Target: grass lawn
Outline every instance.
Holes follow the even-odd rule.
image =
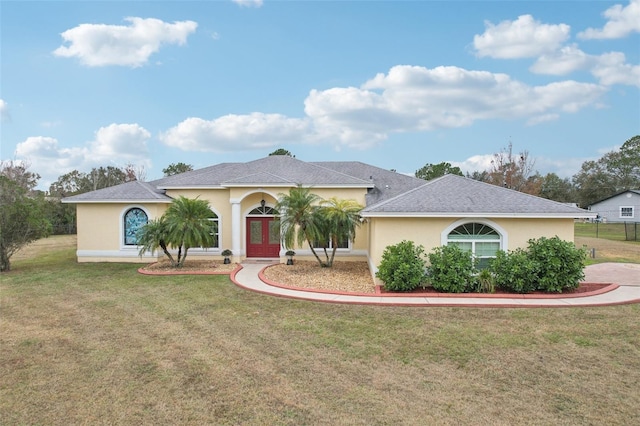
[[[34,424],[194,424],[365,424],[507,424],[640,424],[640,305],[594,308],[537,309],[416,308],[337,305],[282,299],[245,291],[233,285],[226,276],[144,276],[136,273],[137,265],[115,264],[76,264],[72,237],[52,237],[36,257],[25,255],[14,260],[11,272],[0,276],[0,425]]]

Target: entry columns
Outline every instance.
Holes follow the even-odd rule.
[[[234,262],[239,262],[241,254],[241,225],[242,221],[241,212],[241,207],[240,200],[231,199],[232,232],[232,238],[231,238],[233,257]]]

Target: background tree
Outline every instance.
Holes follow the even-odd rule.
[[[605,154],[599,159],[595,161],[591,160],[583,163],[580,171],[573,176],[573,183],[576,188],[578,201],[581,207],[586,207],[598,201],[626,190],[640,188],[640,136],[636,135],[625,142],[618,151],[612,151]]]
[[[30,196],[27,189],[20,183],[8,178],[4,174],[0,174],[0,272],[10,271],[10,257],[27,244],[35,240],[49,235],[51,226],[45,217],[43,210],[44,197],[40,194]]]
[[[144,168],[137,168],[133,165],[129,165],[122,169],[112,166],[93,168],[90,172],[85,173],[74,170],[58,177],[58,179],[49,186],[49,193],[51,196],[64,197],[78,194],[113,186],[132,181],[138,180],[138,175],[144,172]]]
[[[540,192],[540,196],[547,199],[553,200],[558,202],[569,203],[577,202],[576,193],[574,186],[569,178],[560,178],[556,173],[549,173],[542,178]]]
[[[40,175],[29,171],[30,164],[28,163],[11,160],[7,160],[5,161],[0,161],[0,175],[4,176],[26,190],[29,193],[33,191],[37,185],[38,180],[40,179]]]
[[[456,166],[452,166],[449,162],[442,162],[438,164],[432,164],[428,163],[420,169],[415,172],[415,177],[427,180],[431,180],[438,177],[442,176],[446,174],[453,174],[463,176],[463,174],[460,168]]]
[[[490,169],[487,176],[487,182],[496,185],[534,195],[538,195],[542,181],[540,176],[534,168],[535,161],[529,157],[529,153],[526,149],[517,154],[513,154],[513,144],[510,142],[507,148],[503,148],[499,153],[494,154]]]
[[[162,170],[165,178],[167,177],[194,170],[192,165],[181,162],[173,163],[168,166]]]
[[[269,154],[269,156],[278,155],[282,155],[291,157],[295,158],[295,155],[294,155],[289,151],[285,149],[281,148],[279,148]]]

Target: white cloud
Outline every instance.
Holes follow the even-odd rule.
[[[492,164],[491,164],[494,159],[494,154],[483,154],[481,155],[476,155],[472,156],[461,162],[450,161],[450,164],[455,167],[459,167],[463,173],[467,173],[471,174],[475,171],[483,171],[491,169]]]
[[[132,25],[127,26],[99,24],[83,24],[65,31],[60,35],[70,46],[61,46],[54,51],[54,55],[62,57],[77,57],[86,66],[100,66],[117,65],[135,67],[139,67],[147,63],[150,56],[158,51],[163,44],[173,44],[184,45],[189,34],[193,33],[197,27],[197,23],[192,21],[183,21],[168,23],[152,18],[145,19],[136,17],[128,17],[124,20]]]
[[[278,114],[267,114],[255,112],[247,115],[237,115],[231,114],[212,120],[207,120],[193,117],[187,119],[160,135],[160,139],[167,145],[176,147],[186,150],[220,152],[227,152],[240,149],[253,149],[271,147],[290,142],[299,142],[308,131],[309,120],[291,118]]]
[[[122,167],[129,163],[143,166],[147,168],[151,166],[147,144],[150,134],[147,130],[137,124],[112,124],[98,130],[95,135],[95,139],[82,147],[65,148],[60,145],[57,139],[43,136],[32,136],[19,143],[16,148],[16,158],[30,162],[32,170],[36,170],[43,178],[39,186],[46,188],[60,176],[75,169],[86,173],[94,167],[109,166]]]
[[[511,79],[508,75],[466,70],[458,67],[439,67],[431,69],[417,66],[395,66],[386,74],[379,74],[359,87],[338,87],[325,90],[311,90],[304,102],[306,117],[301,119],[275,114],[254,113],[246,115],[229,115],[210,120],[195,117],[189,118],[159,136],[165,144],[187,150],[227,152],[232,150],[271,147],[286,143],[329,143],[336,149],[345,146],[361,149],[373,147],[389,137],[390,133],[427,131],[436,129],[465,127],[479,120],[510,119],[524,119],[533,124],[558,118],[561,113],[572,113],[594,104],[607,91],[606,87],[569,80],[540,86],[531,86]]]
[[[627,64],[624,53],[618,52],[611,52],[600,55],[589,55],[583,52],[575,46],[568,46],[552,54],[541,56],[530,69],[532,72],[542,74],[563,75],[580,70],[587,70],[594,76],[599,79],[599,83],[606,86],[617,84],[630,85],[640,87],[640,66]]]
[[[565,24],[553,25],[540,23],[530,15],[520,15],[516,21],[504,21],[496,25],[486,21],[484,34],[474,36],[473,45],[479,57],[488,57],[504,59],[534,57],[556,50],[569,38],[570,26]]]
[[[526,124],[529,126],[533,126],[542,123],[551,121],[555,121],[559,119],[559,114],[544,114],[542,115],[533,117],[528,120]]]
[[[618,52],[612,52],[598,56],[595,66],[591,70],[592,74],[598,78],[601,84],[608,85],[618,84],[640,86],[640,66],[627,64],[624,53]]]
[[[606,10],[602,15],[608,20],[602,29],[598,29],[590,28],[578,34],[578,37],[582,39],[615,39],[625,37],[634,32],[640,32],[640,0],[630,0],[629,4],[625,7],[619,4],[613,6]]]
[[[254,7],[258,8],[262,6],[263,4],[263,0],[231,0],[235,3],[242,7]]]
[[[8,103],[2,99],[0,99],[0,122],[7,122],[11,120],[11,118]]]
[[[585,53],[575,45],[566,46],[558,50],[541,56],[537,60],[529,70],[538,74],[566,75],[576,71],[590,68],[596,61],[594,57]]]

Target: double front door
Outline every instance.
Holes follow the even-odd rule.
[[[280,249],[280,235],[279,224],[275,217],[247,217],[246,221],[247,237],[247,257],[278,257]]]

